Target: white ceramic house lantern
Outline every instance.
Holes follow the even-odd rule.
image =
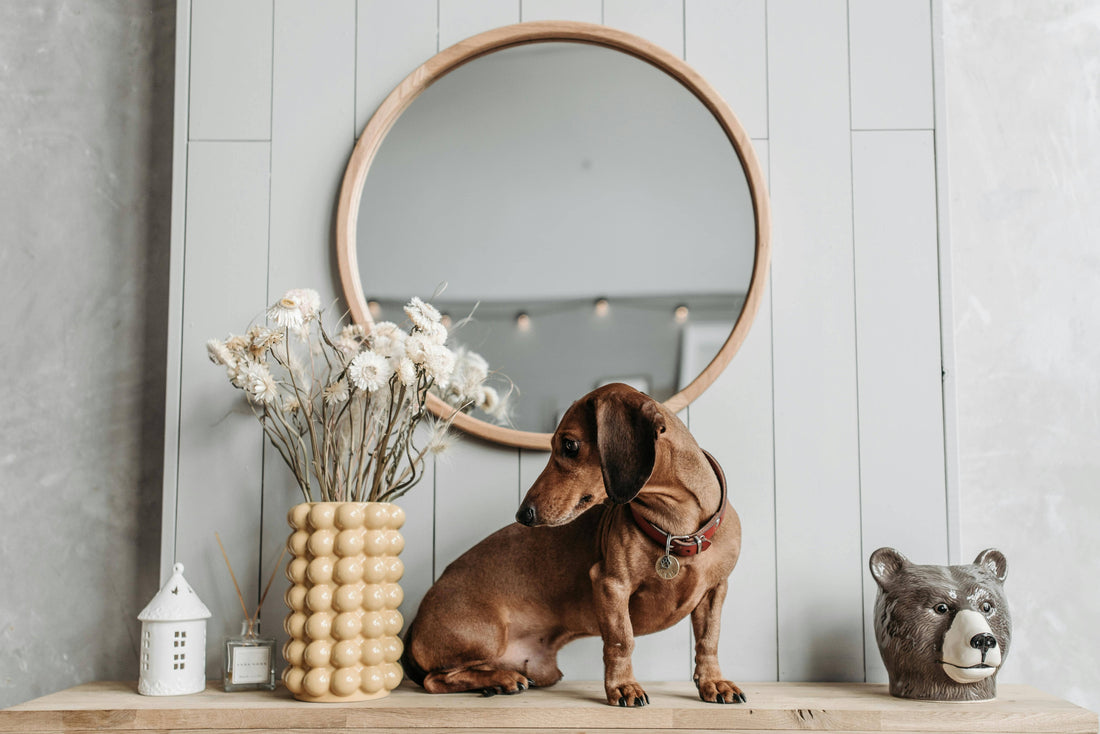
[[[176,562],[170,579],[137,617],[142,623],[140,672],[138,692],[145,695],[179,695],[199,692],[205,689],[206,620],[212,615],[183,577],[184,566]]]

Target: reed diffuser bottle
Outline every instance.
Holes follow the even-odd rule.
[[[225,639],[223,674],[224,690],[228,692],[247,690],[272,690],[276,687],[275,664],[275,638],[262,636],[260,632],[260,619],[248,619],[243,621],[241,635]]]

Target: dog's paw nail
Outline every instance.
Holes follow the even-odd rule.
[[[747,697],[743,694],[745,693],[742,693],[738,695],[739,701],[741,703],[747,703]]]
[[[620,698],[618,701],[618,705],[621,707],[627,707],[627,703],[626,698]]]

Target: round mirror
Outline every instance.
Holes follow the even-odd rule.
[[[478,413],[459,415],[455,424],[474,434],[511,445],[545,449],[561,414],[577,397],[608,381],[628,382],[678,411],[702,392],[724,368],[744,338],[758,305],[768,261],[768,214],[761,174],[745,133],[720,97],[685,63],[642,39],[601,26],[559,22],[519,24],[475,36],[435,56],[401,83],[376,112],[356,146],[341,192],[337,223],[338,266],[354,320],[403,320],[402,306],[412,294],[427,298],[445,281],[447,288],[431,302],[458,324],[449,343],[479,352],[513,387],[506,425]],[[432,410],[445,415],[451,408],[433,398]]]

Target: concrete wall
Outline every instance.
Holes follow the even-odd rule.
[[[0,5],[0,281],[7,296],[0,318],[4,343],[0,351],[0,482],[8,524],[0,535],[0,707],[95,678],[133,678],[136,670],[135,615],[156,588],[160,489],[169,204],[174,11],[169,3],[119,2],[33,2]],[[1100,710],[1097,667],[1100,552],[1095,526],[1098,515],[1100,346],[1100,219],[1096,183],[1100,178],[1100,128],[1095,90],[1100,86],[1100,8],[1096,2],[1036,3],[944,0],[944,18],[959,427],[963,554],[998,545],[1009,557],[1016,640],[1003,680],[1023,681]]]
[[[1100,532],[1100,411],[1100,130],[1100,4],[1094,0],[1053,3],[946,0],[945,21],[951,226],[954,273],[962,550],[968,557],[991,545],[1005,551],[1010,565],[1007,584],[1016,632],[1003,679],[1031,683],[1095,710],[1100,709],[1100,670],[1094,660],[1100,648]]]
[[[160,519],[168,272],[175,16],[173,3],[143,0],[86,3],[77,0],[0,4],[0,288],[5,306],[0,309],[0,481],[6,526],[0,533],[0,707],[93,679],[133,679],[137,673],[137,613],[157,590]]]

